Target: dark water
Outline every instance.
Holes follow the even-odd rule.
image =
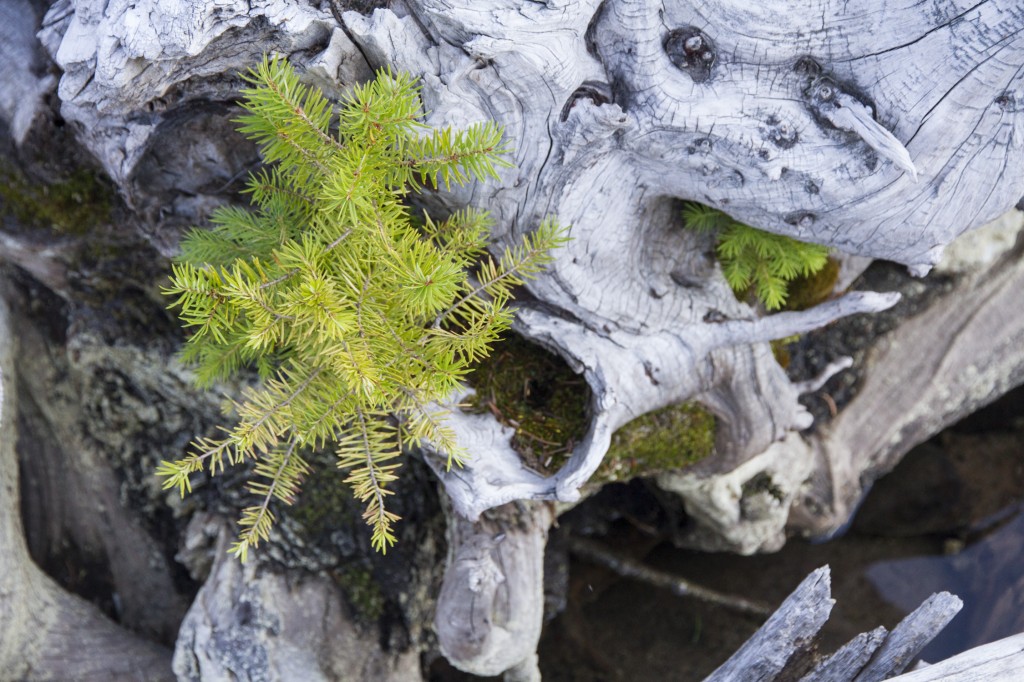
[[[818,647],[828,654],[856,635],[882,625],[891,628],[932,593],[945,590],[960,596],[966,606],[945,630],[923,653],[922,659],[935,662],[984,643],[1024,631],[1024,391],[1019,390],[911,452],[892,473],[877,481],[845,535],[819,545],[793,538],[779,553],[747,557],[680,550],[651,536],[647,524],[628,514],[608,526],[606,536],[595,538],[614,551],[642,560],[645,564],[717,590],[778,605],[810,571],[827,564],[832,568],[832,593],[836,603]],[[637,682],[643,680],[700,680],[731,655],[761,625],[761,620],[619,577],[604,569],[574,558],[569,567],[569,600],[565,610],[546,625],[539,651],[545,682]],[[451,671],[437,676],[437,680],[478,680]]]
[[[866,576],[881,597],[901,610],[909,612],[934,592],[946,590],[960,596],[965,602],[964,608],[952,622],[921,654],[925,661],[942,660],[965,650],[1024,631],[1024,509],[1019,505],[992,520],[998,526],[988,536],[967,546],[961,551],[946,555],[926,555],[878,561],[867,567]]]
[[[820,642],[820,652],[829,653],[856,635],[882,624],[891,628],[932,593],[945,590],[960,596],[965,608],[922,654],[924,660],[936,661],[1024,630],[1024,394],[1019,390],[911,452],[891,474],[876,482],[845,536],[818,545],[794,538],[777,554],[746,557],[679,550],[666,543],[655,545],[642,559],[648,565],[725,592],[778,605],[812,569],[828,564],[832,570],[833,596],[837,602]],[[546,682],[597,680],[700,680],[732,654],[761,624],[758,619],[673,595],[638,582],[618,579],[601,569],[576,560],[571,565],[570,608],[547,626],[540,650]],[[644,551],[639,531],[625,523],[603,540],[610,548],[641,555]]]

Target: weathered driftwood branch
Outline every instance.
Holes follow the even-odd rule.
[[[642,337],[624,332],[594,333],[566,321],[528,309],[522,311],[516,327],[529,336],[568,354],[567,359],[582,371],[594,391],[594,416],[587,434],[558,473],[545,477],[525,467],[510,443],[513,431],[499,424],[492,416],[467,414],[453,408],[465,395],[455,396],[448,423],[470,453],[478,453],[466,468],[446,468],[443,454],[430,460],[458,512],[474,520],[484,511],[510,501],[526,499],[574,502],[580,498],[580,489],[600,466],[615,430],[644,413],[714,390],[714,364],[691,366],[695,358],[707,358],[720,346],[732,346],[738,336],[757,343],[810,331],[846,315],[884,310],[895,304],[899,294],[851,294],[802,313],[783,313],[766,318],[721,323],[689,343],[683,330]],[[808,390],[804,385],[788,387],[794,402],[791,427],[800,428],[811,426],[806,414],[795,402],[795,397]],[[671,377],[674,385],[664,386],[660,376]],[[650,375],[650,381],[637,382],[636,376]]]
[[[827,566],[810,573],[757,632],[727,661],[706,678],[706,682],[744,682],[748,680],[771,680],[778,676],[792,657],[803,652],[829,617],[834,602],[830,595],[830,572]]]
[[[946,681],[967,682],[1010,682],[1024,678],[1024,634],[1020,634],[975,648],[944,661],[915,670],[891,679],[901,682],[933,682]]]
[[[792,679],[813,663],[813,649],[818,633],[829,617],[834,601],[830,596],[830,572],[827,566],[810,573],[804,580],[755,634],[726,662],[706,678],[705,682],[741,682],[758,680],[766,682],[782,678],[784,671],[787,679]],[[936,636],[962,607],[962,601],[946,592],[932,596],[888,633],[882,628],[858,636],[801,678],[801,682],[875,682],[898,676],[929,641]]]
[[[880,626],[874,630],[858,635],[825,660],[821,661],[811,672],[801,678],[800,682],[827,682],[843,678],[847,671],[858,671],[863,668],[886,639],[888,631],[885,627]]]
[[[937,635],[962,608],[962,601],[956,596],[944,592],[933,595],[898,624],[874,653],[868,664],[856,675],[855,682],[877,682],[902,673],[927,644]]]
[[[864,473],[869,467],[877,476],[891,469],[910,448],[1024,381],[1024,358],[1020,352],[1024,331],[1024,319],[1019,313],[1019,292],[1024,284],[1024,240],[1014,245],[1014,231],[1024,225],[1024,216],[1010,216],[1002,239],[1012,247],[987,259],[985,270],[964,273],[952,272],[955,281],[925,310],[879,338],[864,361],[863,380],[855,398],[829,423],[808,439],[790,442],[789,446],[807,453],[799,456],[823,462],[822,468],[799,498],[789,522],[795,527],[817,535],[827,535],[845,523],[864,493]]]
[[[19,348],[10,327],[11,321],[7,304],[0,298],[0,668],[8,679],[101,681],[138,679],[171,680],[170,651],[127,631],[106,618],[95,606],[65,591],[35,565],[28,552],[21,523],[18,465],[16,453],[18,409],[15,366]]]
[[[535,652],[543,620],[543,558],[548,530],[555,516],[551,504],[511,503],[493,510],[474,523],[457,514],[451,516],[448,529],[449,556],[434,622],[441,650],[453,665],[479,675],[489,676],[511,671],[514,679],[540,681]],[[466,589],[473,595],[465,599]]]

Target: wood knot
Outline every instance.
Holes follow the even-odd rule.
[[[795,212],[784,217],[784,222],[790,225],[796,226],[804,230],[808,230],[813,227],[816,221],[816,216],[814,213],[806,212]]]
[[[593,105],[598,106],[611,102],[612,96],[610,88],[607,84],[595,82],[587,81],[575,90],[569,97],[561,112],[560,119],[563,123],[568,119],[569,113],[581,100],[589,100]]]
[[[705,156],[711,153],[713,148],[713,144],[710,138],[706,137],[695,139],[687,148],[687,153],[691,155],[698,154]]]
[[[668,33],[663,44],[664,49],[671,62],[679,69],[687,73],[695,83],[702,83],[710,79],[712,68],[716,59],[716,52],[713,43],[708,36],[694,26],[686,26],[674,29]]]
[[[1005,91],[995,98],[994,103],[1002,110],[1009,113],[1015,113],[1024,110],[1024,97],[1019,93],[1011,91]]]
[[[819,62],[810,56],[805,56],[798,59],[795,63],[793,69],[798,75],[804,76],[812,80],[819,77],[822,73],[823,69]]]
[[[823,76],[815,79],[805,93],[813,105],[820,107],[833,102],[840,91],[838,86],[834,80],[826,76]]]
[[[763,138],[770,142],[775,146],[781,149],[789,149],[795,146],[799,141],[799,133],[794,124],[787,121],[782,120],[777,116],[773,114],[768,116],[764,123],[760,128]]]

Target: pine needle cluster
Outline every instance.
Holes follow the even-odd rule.
[[[756,229],[735,220],[720,211],[695,202],[687,202],[682,212],[688,227],[702,231],[715,231],[717,235],[717,254],[726,280],[737,295],[751,293],[769,310],[779,310],[787,301],[789,284],[795,279],[812,275],[824,268],[828,260],[828,248]]]
[[[231,406],[238,420],[218,438],[199,438],[185,458],[158,466],[166,488],[191,491],[190,474],[207,469],[212,475],[251,459],[254,476],[247,486],[259,501],[243,511],[232,552],[245,560],[249,549],[268,539],[274,519],[272,500],[292,504],[309,469],[308,451],[332,444],[355,496],[363,502],[374,548],[384,553],[396,540],[392,527],[398,516],[386,508],[403,451],[425,439],[449,454],[449,466],[464,455],[434,405],[448,396],[511,323],[511,290],[551,261],[550,250],[565,242],[564,232],[553,222],[545,222],[533,234],[495,260],[485,250],[489,224],[485,213],[464,210],[441,222],[415,224],[403,199],[410,190],[496,176],[496,167],[507,165],[501,130],[490,122],[459,131],[427,129],[422,123],[418,90],[410,76],[382,71],[373,82],[357,88],[338,110],[316,89],[303,85],[285,60],[267,59],[247,76],[240,130],[260,145],[267,168],[249,177],[248,189],[254,210],[225,206],[212,215],[212,229],[194,229],[184,240],[166,292],[191,335],[183,350],[183,359],[195,366],[197,383],[206,387],[247,367],[255,367],[263,379]]]

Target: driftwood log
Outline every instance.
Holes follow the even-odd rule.
[[[1018,0],[949,3],[930,9],[876,1],[662,3],[651,0],[555,1],[406,0],[381,7],[330,0],[229,0],[213,4],[174,0],[14,0],[0,5],[0,119],[3,123],[7,215],[0,238],[10,337],[4,345],[3,575],[0,662],[3,670],[32,670],[37,679],[81,679],[116,657],[125,671],[172,668],[179,679],[415,679],[438,651],[466,672],[537,680],[536,648],[543,610],[543,549],[555,506],[577,503],[617,429],[645,412],[693,400],[715,412],[718,452],[690,469],[660,474],[658,484],[681,499],[687,513],[677,539],[688,546],[748,553],[778,549],[790,532],[826,536],[845,524],[869,481],[889,470],[910,447],[1024,379],[1024,323],[1017,301],[1024,269],[1012,221],[942,255],[955,238],[1005,213],[1024,197],[1024,15]],[[241,570],[220,555],[233,495],[210,483],[193,503],[169,503],[147,472],[216,422],[216,398],[195,393],[172,356],[181,339],[156,290],[182,231],[235,194],[258,157],[232,124],[242,71],[267,52],[286,54],[316,86],[336,97],[386,64],[420,77],[428,124],[464,124],[492,118],[504,126],[516,161],[500,180],[424,199],[440,211],[472,203],[493,213],[495,249],[553,215],[571,227],[572,240],[522,301],[516,331],[561,356],[593,391],[587,434],[558,473],[543,477],[524,466],[505,429],[489,416],[454,414],[452,422],[476,456],[468,469],[447,473],[425,452],[442,490],[436,494],[423,467],[411,461],[403,495],[406,551],[382,562],[366,556],[358,525],[337,520],[315,543],[286,522],[258,565]],[[943,274],[918,281],[889,266],[869,269],[860,288],[805,311],[768,315],[735,298],[715,264],[709,239],[681,227],[679,200],[697,200],[764,229],[832,246],[844,256],[843,289],[870,259],[884,258],[921,277],[939,264]],[[69,555],[101,578],[78,591],[111,595],[106,614],[167,650],[127,636],[38,572],[25,550],[25,537],[33,559],[57,575]],[[85,226],[53,213],[55,192],[84,168],[101,177],[89,201],[107,206]],[[90,658],[64,656],[73,635],[15,616],[29,612],[98,637]],[[774,360],[768,341],[804,333],[792,377]],[[842,655],[859,661],[872,636]],[[18,206],[38,188],[35,214]]]
[[[923,648],[960,610],[962,603],[957,597],[944,592],[934,595],[903,620],[890,633],[884,627],[859,635],[830,656],[816,662],[814,651],[817,633],[827,620],[834,604],[830,594],[830,571],[825,567],[810,573],[763,625],[731,658],[706,678],[705,682],[742,682],[757,680],[798,679],[802,682],[876,682],[889,679],[897,679]]]
[[[946,680],[960,682],[1007,681],[1019,679],[1024,673],[1024,635],[1013,636],[969,651],[935,665],[922,664],[912,672],[903,673],[922,650],[962,608],[962,601],[946,592],[935,594],[902,620],[891,632],[883,627],[859,635],[831,655],[823,656],[815,650],[818,632],[827,620],[835,602],[830,597],[830,573],[827,566],[811,573],[804,580],[739,651],[706,678],[705,682],[740,682],[783,679],[804,682],[877,682],[884,680],[915,682]]]

